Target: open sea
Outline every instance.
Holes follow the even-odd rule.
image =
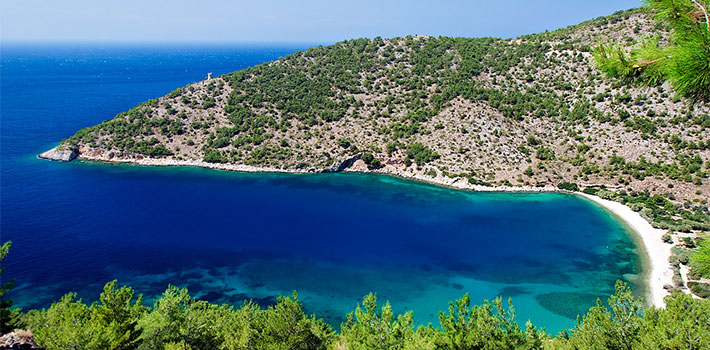
[[[277,296],[297,291],[306,310],[331,323],[336,329],[367,292],[376,292],[380,301],[389,300],[396,312],[414,311],[416,323],[438,325],[438,312],[447,308],[448,302],[469,293],[474,304],[500,296],[512,299],[520,324],[528,320],[552,333],[574,326],[575,317],[611,294],[616,280],[626,280],[640,296],[645,292],[643,261],[633,237],[614,217],[589,202],[567,194],[470,193],[386,176],[358,174],[321,174],[315,175],[247,174],[192,168],[163,168],[78,162],[63,163],[44,161],[35,157],[83,127],[94,125],[151,98],[159,97],[187,84],[204,79],[208,72],[218,75],[279,58],[309,45],[253,46],[177,46],[62,44],[47,45],[5,44],[0,48],[0,239],[13,241],[3,280],[15,279],[17,286],[8,296],[23,309],[47,307],[67,292],[76,291],[86,302],[96,301],[104,283],[114,279],[131,286],[150,303],[170,284],[185,287],[197,298],[236,305],[249,298],[265,306],[275,303]]]

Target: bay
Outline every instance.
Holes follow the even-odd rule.
[[[376,292],[380,300],[389,300],[396,312],[414,311],[417,322],[438,324],[438,311],[447,309],[448,302],[469,293],[474,304],[499,296],[512,298],[519,321],[529,320],[553,333],[573,326],[575,317],[611,293],[616,279],[627,280],[638,295],[644,294],[643,265],[629,231],[605,211],[580,198],[568,194],[472,193],[380,175],[362,174],[248,174],[189,168],[162,168],[80,162],[60,163],[39,160],[35,156],[82,127],[93,125],[146,100],[203,78],[210,72],[218,75],[270,60],[308,46],[165,46],[129,45],[104,47],[90,44],[32,45],[3,45],[0,70],[0,232],[2,241],[13,240],[13,248],[5,264],[7,276],[18,283],[9,296],[22,308],[46,307],[65,293],[74,291],[87,301],[95,301],[105,282],[116,279],[145,295],[148,304],[170,284],[188,288],[194,297],[238,306],[247,298],[266,306],[296,289],[305,308],[337,326],[367,293]]]

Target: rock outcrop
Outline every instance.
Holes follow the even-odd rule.
[[[31,332],[23,330],[16,330],[12,332],[1,336],[0,337],[0,350],[8,350],[12,349],[23,350],[43,350],[36,343]]]
[[[79,154],[78,150],[74,149],[59,149],[59,147],[56,147],[38,155],[39,158],[56,161],[61,161],[66,162],[71,161],[76,158]]]
[[[350,167],[358,160],[362,157],[359,153],[354,156],[348,158],[339,163],[338,165],[330,168],[327,168],[320,171],[323,173],[341,172]]]

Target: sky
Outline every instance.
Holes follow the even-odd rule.
[[[271,43],[330,43],[352,38],[381,36],[385,38],[413,34],[473,37],[490,36],[506,38],[560,28],[617,11],[641,6],[640,0],[413,0],[404,1],[372,0],[347,1],[329,0],[136,0],[105,1],[98,0],[0,0],[0,41],[83,42],[164,42],[169,43],[192,42]]]

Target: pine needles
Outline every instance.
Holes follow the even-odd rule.
[[[608,75],[632,84],[658,85],[667,80],[672,84],[677,94],[688,99],[692,104],[710,102],[710,25],[707,21],[708,0],[646,0],[647,7],[655,14],[655,18],[667,25],[671,32],[668,45],[660,46],[657,38],[653,37],[644,38],[638,47],[628,49],[611,43],[601,43],[594,49],[594,58],[599,69]]]

